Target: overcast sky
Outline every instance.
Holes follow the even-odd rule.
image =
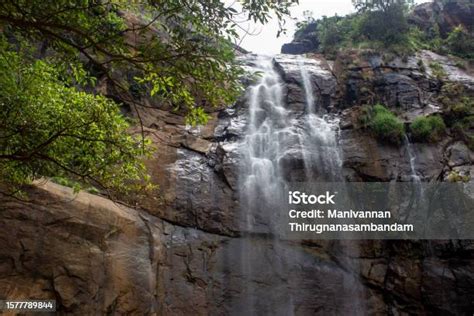
[[[273,54],[280,53],[281,46],[286,43],[291,41],[295,28],[296,20],[287,19],[286,26],[288,30],[287,35],[280,35],[279,39],[276,36],[278,25],[277,21],[274,19],[264,26],[247,23],[244,27],[257,34],[253,36],[247,35],[242,39],[241,46],[245,49],[256,53],[265,54]],[[354,12],[351,0],[299,0],[299,5],[292,7],[291,12],[292,17],[303,21],[303,12],[308,10],[313,13],[313,17],[317,19],[325,15],[330,16],[337,14],[341,16]],[[415,0],[415,3],[420,3],[427,2],[430,0]],[[226,0],[225,3],[230,3],[235,2],[230,0]]]

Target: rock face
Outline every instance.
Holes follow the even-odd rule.
[[[413,7],[408,17],[408,22],[413,25],[428,33],[433,32],[434,29],[439,29],[440,33],[444,37],[456,27],[460,25],[470,32],[474,32],[474,22],[472,17],[474,14],[474,5],[471,0],[453,0],[449,1],[441,0],[436,0],[419,4]],[[281,51],[282,54],[297,54],[315,53],[320,52],[320,41],[316,32],[318,20],[309,24],[304,28],[296,32],[292,41],[283,45]]]
[[[379,54],[367,53],[362,55],[354,52],[339,56],[334,66],[334,72],[340,83],[339,92],[340,101],[337,105],[343,109],[341,116],[341,146],[344,153],[344,163],[346,175],[353,181],[408,181],[411,168],[406,146],[396,147],[378,142],[371,135],[356,128],[360,105],[380,103],[385,105],[398,115],[401,120],[407,124],[420,116],[427,116],[441,113],[443,106],[438,99],[444,82],[453,82],[464,86],[467,95],[474,96],[474,77],[466,70],[456,67],[454,61],[429,51],[423,51],[405,60],[398,58],[385,62]],[[447,137],[436,144],[424,143],[413,143],[412,147],[416,157],[416,173],[422,180],[429,181],[443,178],[451,168],[447,163],[449,154],[445,147],[454,141],[451,137]],[[436,78],[430,66],[434,63],[440,65],[445,73],[445,79]],[[464,163],[470,166],[470,160]]]
[[[299,315],[311,315],[315,312],[327,314],[384,314],[391,313],[444,314],[448,313],[459,314],[472,310],[474,273],[474,244],[470,242],[407,242],[377,241],[360,243],[344,242],[285,243],[276,248],[272,239],[258,238],[233,238],[173,225],[143,212],[130,209],[100,197],[84,193],[74,196],[71,190],[50,183],[28,190],[31,202],[22,202],[9,198],[2,198],[0,210],[2,227],[9,227],[0,231],[2,246],[0,251],[1,295],[10,299],[32,297],[39,299],[56,299],[61,314],[88,315],[108,314],[121,315],[171,315],[246,314],[252,311],[259,315],[278,310],[282,316],[292,312]]]
[[[473,31],[474,23],[472,17],[474,13],[474,6],[472,1],[466,0],[446,1],[437,0],[425,3],[415,6],[409,17],[409,21],[423,30],[428,30],[436,25],[444,36],[460,24],[467,30]]]
[[[0,234],[2,245],[0,252],[2,277],[0,284],[2,298],[19,299],[27,297],[41,299],[56,299],[61,312],[86,315],[101,314],[149,314],[159,308],[154,304],[157,286],[157,265],[162,244],[159,239],[159,228],[139,212],[116,204],[109,200],[84,193],[74,196],[69,189],[49,183],[28,190],[30,201],[25,202],[10,198],[2,198],[0,210],[1,216],[0,224],[2,228]]]
[[[270,235],[243,231],[239,192],[239,165],[248,122],[247,94],[232,107],[215,111],[208,126],[201,128],[186,127],[182,116],[151,108],[143,109],[144,131],[152,140],[157,149],[155,157],[147,162],[154,182],[160,185],[160,196],[150,196],[140,200],[126,199],[131,208],[88,193],[73,194],[69,189],[50,183],[40,184],[27,190],[28,202],[0,195],[0,299],[49,298],[58,300],[59,313],[77,315],[244,315],[253,313],[257,315],[370,314],[472,314],[474,308],[474,241],[281,241]],[[410,153],[415,156],[415,172],[423,181],[445,180],[453,170],[461,175],[474,176],[474,154],[465,143],[448,134],[438,143],[412,143],[411,147],[383,144],[358,126],[357,116],[361,106],[367,102],[383,102],[408,123],[419,115],[429,115],[442,111],[435,97],[443,83],[428,70],[421,71],[419,60],[426,64],[436,59],[445,69],[449,80],[458,82],[471,91],[474,78],[449,60],[428,51],[405,60],[386,61],[374,54],[363,57],[355,53],[340,57],[332,68],[320,55],[305,59],[289,56],[277,56],[272,64],[286,84],[282,93],[286,107],[298,122],[304,117],[305,105],[301,67],[307,70],[317,105],[324,114],[339,119],[338,143],[341,152],[343,177],[349,181],[410,181],[413,171],[410,164]],[[288,155],[281,160],[290,172],[302,169],[300,157]],[[250,66],[258,56],[245,56]]]
[[[313,34],[317,29],[317,22],[313,22],[309,24],[303,29],[298,32],[300,33],[295,34],[296,39],[289,43],[284,44],[281,49],[281,54],[292,54],[296,55],[311,52],[316,52],[319,46],[319,39]]]

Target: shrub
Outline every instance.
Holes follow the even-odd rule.
[[[451,53],[457,55],[461,57],[470,59],[474,58],[474,37],[467,32],[461,24],[451,31],[446,39],[446,43]]]
[[[337,16],[329,17],[323,16],[318,25],[318,34],[320,42],[320,48],[321,52],[330,57],[335,57],[337,52],[339,48],[348,46],[351,40],[352,34],[354,27],[354,22],[358,17],[354,15],[349,15],[344,17],[340,17],[336,15]]]
[[[447,83],[443,85],[438,100],[443,106],[444,115],[446,119],[446,122],[450,125],[457,123],[461,119],[465,117],[470,115],[474,115],[474,100],[472,97],[468,96],[465,88],[462,84],[458,83]]]
[[[389,142],[389,143],[400,144],[404,134],[404,124],[399,120],[395,114],[382,105],[378,104],[372,107],[363,106],[359,115],[359,122],[364,128],[368,128],[373,131],[376,136],[379,140]]]
[[[444,134],[446,130],[445,124],[443,120],[438,114],[434,116],[426,117],[418,117],[411,123],[410,128],[413,138],[418,141],[425,142],[423,141],[433,142],[438,141]]]
[[[472,150],[474,150],[474,116],[468,116],[459,121],[453,125],[452,129],[454,133],[454,136],[458,139],[460,139],[465,142],[468,147]]]
[[[429,64],[430,69],[431,67],[432,73],[437,79],[442,79],[446,77],[447,76],[446,72],[443,67],[439,62],[433,62]]]
[[[402,4],[394,3],[387,6],[385,10],[377,10],[364,12],[361,20],[358,26],[358,34],[369,41],[377,41],[382,43],[386,46],[390,46],[396,44],[405,44],[407,41],[407,35],[409,30],[409,26],[407,22],[405,11],[405,6]]]
[[[470,176],[468,175],[463,175],[458,172],[459,171],[452,170],[448,175],[447,180],[450,182],[469,182],[470,178]]]

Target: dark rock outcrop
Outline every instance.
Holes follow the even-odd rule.
[[[443,36],[445,36],[457,26],[462,25],[467,30],[474,31],[474,22],[472,17],[474,13],[474,4],[469,0],[462,0],[448,1],[436,0],[434,1],[421,4],[414,7],[409,17],[409,22],[417,26],[422,30],[428,32],[432,31],[437,27]]]
[[[317,29],[317,22],[310,23],[304,28],[295,34],[295,38],[292,42],[284,44],[281,49],[281,54],[291,54],[295,55],[308,53],[317,51],[319,47],[319,40],[315,33]]]

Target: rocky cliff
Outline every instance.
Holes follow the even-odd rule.
[[[436,33],[444,38],[455,28],[460,25],[471,33],[474,32],[474,23],[472,17],[474,13],[474,6],[471,0],[455,0],[451,1],[435,0],[416,5],[411,9],[407,17],[407,21],[411,26],[415,26],[421,31],[431,36]],[[314,21],[309,21],[306,26],[297,31],[292,41],[283,45],[280,51],[284,54],[297,54],[312,53],[321,51],[321,42],[317,35],[318,25],[324,21],[319,20]]]
[[[161,186],[160,195],[137,200],[125,199],[128,206],[86,193],[73,194],[72,190],[47,182],[27,189],[27,200],[0,197],[0,297],[17,298],[55,298],[62,314],[86,315],[101,314],[130,315],[229,315],[254,313],[258,315],[367,314],[472,314],[474,306],[474,243],[470,241],[334,241],[276,242],[270,235],[243,230],[239,191],[241,148],[249,122],[248,94],[230,108],[216,109],[208,126],[193,128],[185,126],[183,117],[164,110],[148,108],[142,110],[146,132],[156,147],[155,157],[147,162],[153,181]],[[358,125],[360,107],[367,102],[383,102],[408,124],[417,116],[425,116],[443,112],[443,103],[438,99],[446,82],[455,82],[465,87],[467,96],[474,94],[474,77],[469,69],[461,69],[450,59],[425,51],[404,61],[397,58],[387,60],[374,53],[351,52],[331,63],[316,55],[304,60],[288,56],[276,56],[272,66],[284,82],[282,94],[285,107],[298,123],[302,119],[306,103],[301,68],[307,71],[318,107],[338,121],[338,143],[341,151],[343,178],[348,181],[410,181],[414,171],[423,181],[446,180],[452,171],[468,177],[474,176],[474,154],[463,139],[450,130],[437,143],[412,143],[412,150],[416,158],[415,171],[411,167],[407,146],[384,144]],[[302,168],[301,157],[290,150],[282,161],[289,178],[299,177]],[[440,64],[447,76],[439,79],[427,65],[434,62]],[[256,56],[244,57],[248,68],[255,64]]]

